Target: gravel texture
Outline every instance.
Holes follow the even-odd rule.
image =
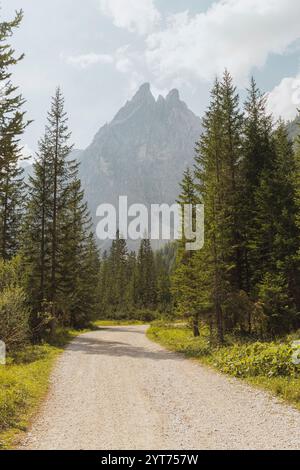
[[[149,450],[242,449],[300,449],[300,413],[266,394],[248,386],[241,382],[219,374],[179,355],[169,352],[145,337],[146,326],[110,327],[79,336],[62,355],[52,376],[52,385],[47,399],[20,448],[38,450],[131,450],[136,449]]]

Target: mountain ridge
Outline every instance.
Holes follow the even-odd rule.
[[[145,83],[138,90],[131,100],[127,101],[110,122],[101,127],[95,136],[90,146],[79,154],[80,168],[80,175],[92,217],[96,223],[96,212],[98,205],[105,203],[114,204],[117,208],[119,196],[123,195],[128,196],[128,204],[141,203],[148,206],[152,203],[162,203],[173,204],[176,200],[180,190],[180,182],[185,168],[193,164],[195,143],[199,138],[202,128],[200,118],[196,116],[180,98],[179,90],[173,89],[164,97],[160,94],[156,100],[151,92],[150,83]]]

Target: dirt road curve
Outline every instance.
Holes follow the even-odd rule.
[[[229,379],[170,352],[151,342],[145,336],[146,327],[113,327],[82,335],[75,340],[61,357],[53,375],[50,393],[37,419],[22,445],[22,449],[83,449],[108,450],[145,449],[149,450],[194,449],[300,449],[300,413],[268,396],[237,381]]]

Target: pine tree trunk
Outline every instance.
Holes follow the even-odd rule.
[[[210,341],[210,345],[213,345],[214,339],[214,327],[213,316],[211,315],[209,319],[209,324],[210,338],[209,343]]]
[[[198,337],[200,336],[199,325],[198,314],[193,320],[193,331],[194,337]]]
[[[2,239],[2,245],[1,249],[2,253],[2,257],[5,261],[6,260],[8,259],[7,248],[7,228],[8,208],[8,195],[7,195],[9,183],[8,185],[8,177],[6,178],[5,193],[4,199],[3,218]]]
[[[55,313],[56,308],[55,304],[56,296],[56,270],[57,268],[56,263],[57,241],[57,198],[58,180],[57,182],[58,176],[58,167],[57,169],[58,161],[58,136],[59,130],[58,128],[59,124],[57,119],[56,137],[54,163],[54,186],[53,191],[54,189],[53,202],[53,222],[52,245],[52,266],[51,277],[52,299],[51,297],[52,303],[52,310],[54,317],[56,312]]]
[[[41,303],[43,304],[45,296],[45,291],[44,293],[45,285],[45,177],[46,177],[45,173],[45,169],[44,167],[43,182],[43,198],[42,205],[43,203],[42,212],[42,220],[41,233],[42,231],[41,238],[41,282],[40,286],[41,296]]]
[[[218,336],[218,340],[220,344],[223,344],[224,342],[224,337],[223,318],[223,314],[221,305],[219,301],[217,299],[216,304],[216,312],[217,322]]]
[[[252,333],[252,315],[251,311],[249,311],[248,318],[248,332],[250,336]]]

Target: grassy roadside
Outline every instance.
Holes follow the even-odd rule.
[[[207,330],[203,329],[200,338],[194,338],[191,331],[185,325],[159,324],[153,323],[146,334],[151,340],[158,343],[175,352],[182,353],[187,357],[197,359],[203,364],[207,365],[227,374],[244,380],[250,384],[262,389],[266,390],[292,404],[300,410],[300,366],[294,365],[291,359],[293,351],[291,345],[291,338],[287,338],[284,342],[263,343],[242,341],[238,342],[232,338],[228,338],[228,344],[221,348],[212,348],[209,344],[209,335]]]
[[[64,330],[60,329],[55,335],[50,344],[46,343],[42,345],[33,346],[29,346],[13,356],[8,358],[6,366],[0,366],[0,450],[10,449],[20,433],[26,430],[41,401],[45,396],[47,392],[49,384],[50,374],[58,357],[63,351],[65,346],[77,336],[85,331]]]

